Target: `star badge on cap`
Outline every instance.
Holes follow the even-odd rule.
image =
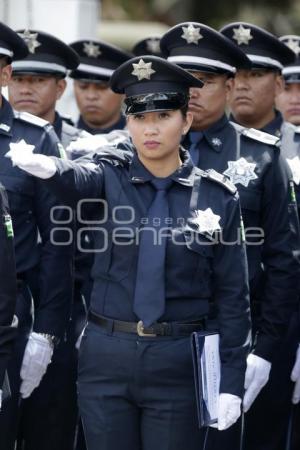
[[[147,41],[146,45],[149,52],[155,53],[159,54],[160,52],[160,40],[158,39],[153,38],[149,38]]]
[[[88,57],[97,58],[101,53],[100,46],[97,44],[92,43],[94,42],[90,42],[88,43],[84,42],[83,44],[84,48],[83,47],[83,52],[85,52]]]
[[[245,158],[241,158],[236,161],[228,161],[228,168],[222,173],[229,177],[230,181],[234,184],[239,183],[246,187],[247,187],[250,181],[258,178],[254,172],[256,165],[255,163],[249,163]]]
[[[214,214],[211,208],[207,208],[206,210],[196,210],[195,213],[195,217],[190,220],[191,222],[197,226],[200,233],[206,233],[212,236],[215,231],[220,231],[221,229],[220,222],[219,224],[221,217],[218,215]]]
[[[38,34],[39,33],[30,33],[30,30],[26,30],[22,33],[18,33],[18,34],[25,42],[28,48],[30,53],[34,54],[37,47],[38,47],[42,44],[37,40]]]
[[[198,41],[204,37],[200,34],[200,30],[199,26],[198,28],[195,27],[191,24],[190,23],[188,27],[182,27],[183,34],[180,36],[185,40],[186,40],[188,44],[193,44],[191,43],[198,44]]]
[[[299,186],[300,182],[300,160],[298,156],[294,156],[296,157],[290,159],[288,158],[287,157],[287,161],[291,170],[293,178],[294,183]]]
[[[236,40],[238,45],[244,44],[247,45],[249,44],[249,41],[253,39],[253,36],[251,34],[251,29],[249,28],[244,28],[242,24],[238,27],[240,28],[233,28],[234,33],[233,38],[235,40]]]
[[[300,52],[300,50],[299,41],[292,39],[288,39],[288,41],[284,43],[298,56]]]
[[[152,73],[153,75],[156,71],[152,69],[152,62],[146,63],[141,58],[138,64],[133,63],[132,65],[134,70],[130,73],[133,75],[137,77],[139,81],[143,80],[144,79],[150,80]]]

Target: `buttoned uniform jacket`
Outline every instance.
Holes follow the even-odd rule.
[[[279,139],[256,130],[249,130],[231,122],[225,115],[214,124],[203,132],[203,139],[198,143],[199,155],[199,167],[204,170],[212,168],[228,176],[235,183],[239,192],[243,219],[246,235],[246,243],[249,272],[250,297],[252,309],[252,314],[259,332],[255,339],[255,353],[265,359],[272,361],[279,343],[283,337],[291,314],[296,309],[297,299],[297,289],[299,277],[299,263],[295,255],[295,250],[298,245],[298,237],[294,222],[296,205],[291,187],[291,174],[286,162],[280,153],[279,147],[280,143]],[[244,176],[238,177],[240,169],[235,166],[235,162],[243,158],[248,166],[248,178]],[[263,237],[259,231],[263,229]],[[233,163],[233,170],[229,169]]]
[[[12,347],[16,333],[16,326],[13,326],[13,320],[16,302],[17,292],[17,283],[15,265],[13,238],[13,232],[9,210],[7,196],[4,188],[0,183],[0,212],[1,216],[0,229],[0,246],[1,250],[0,255],[0,389],[2,389],[5,372],[12,349]]]
[[[34,146],[34,152],[48,155],[59,156],[63,153],[63,149],[52,127],[49,123],[30,114],[14,111],[6,100],[2,98],[3,103],[0,112],[0,181],[6,189],[14,228],[14,241],[17,277],[26,282],[27,275],[39,264],[39,288],[40,304],[38,309],[35,313],[34,331],[50,334],[58,337],[63,334],[66,322],[70,312],[72,288],[72,246],[69,242],[72,237],[73,219],[68,211],[62,209],[60,201],[47,190],[40,180],[33,177],[16,167],[12,166],[10,159],[4,156],[10,149],[10,144],[24,140],[26,144]],[[41,245],[37,244],[40,239]],[[65,245],[55,245],[61,243]]]
[[[211,298],[217,303],[222,338],[220,347],[222,366],[221,391],[241,396],[243,391],[245,363],[249,345],[249,307],[247,274],[244,245],[240,235],[240,210],[238,196],[234,187],[228,188],[228,181],[217,180],[204,173],[197,178],[195,169],[186,151],[182,151],[183,165],[171,176],[173,183],[168,192],[171,234],[168,238],[166,251],[165,284],[166,306],[160,321],[191,321],[207,315]],[[119,161],[117,157],[111,162],[107,156],[105,161],[97,154],[92,162],[81,163],[54,159],[58,172],[44,183],[68,204],[73,206],[83,199],[94,200],[93,208],[89,210],[88,220],[93,220],[95,251],[95,261],[92,272],[94,284],[91,299],[91,310],[95,313],[115,319],[136,322],[140,319],[133,313],[133,303],[137,272],[138,249],[137,240],[138,230],[146,217],[148,208],[156,194],[149,181],[154,177],[140,162],[135,152],[128,156],[128,164]],[[223,240],[234,244],[227,245],[213,241],[208,233],[200,233],[191,224],[190,218],[195,218],[197,210],[204,211],[209,208],[219,219]],[[114,148],[112,153],[117,154],[118,150]]]

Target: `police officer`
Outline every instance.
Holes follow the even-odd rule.
[[[8,393],[7,377],[5,379],[5,373],[10,355],[12,351],[14,340],[16,336],[17,324],[17,320],[14,316],[17,293],[17,282],[15,268],[15,263],[13,241],[13,230],[11,218],[9,211],[7,195],[3,186],[0,183],[0,211],[1,215],[0,232],[1,253],[0,256],[0,302],[1,306],[0,319],[0,409],[1,411],[2,401]]]
[[[12,156],[14,164],[35,175],[46,179],[45,184],[72,205],[82,198],[95,199],[93,220],[102,215],[95,239],[95,264],[93,270],[94,283],[88,324],[80,347],[79,380],[79,403],[89,450],[121,448],[130,450],[162,448],[179,449],[199,449],[203,443],[203,433],[197,427],[189,333],[205,326],[203,320],[208,312],[209,302],[213,297],[218,307],[220,334],[221,377],[218,418],[218,429],[226,429],[239,417],[249,335],[249,308],[244,246],[240,237],[240,210],[235,186],[214,171],[206,172],[195,169],[187,152],[180,145],[181,135],[187,133],[192,120],[192,114],[187,111],[189,86],[201,87],[203,83],[178,67],[154,56],[135,57],[121,65],[112,76],[111,87],[117,93],[126,93],[127,125],[135,148],[128,165],[105,161],[95,155],[93,164],[83,165],[19,151]],[[163,231],[159,242],[154,238]],[[99,196],[107,200],[98,204]],[[103,221],[103,207],[106,217]]]
[[[203,89],[192,88],[189,109],[193,112],[194,118],[191,130],[188,135],[190,152],[197,166],[204,169],[212,168],[229,177],[239,190],[241,202],[243,220],[245,225],[251,299],[254,317],[259,313],[260,319],[253,330],[254,343],[252,352],[248,359],[246,391],[244,399],[244,409],[248,410],[259,391],[267,381],[272,361],[278,345],[282,339],[296,301],[296,290],[299,267],[293,256],[294,240],[289,217],[290,195],[289,172],[285,162],[281,157],[278,146],[279,139],[268,134],[238,126],[229,122],[225,114],[226,98],[231,91],[236,67],[240,69],[250,66],[241,50],[221,34],[203,24],[190,22],[177,25],[167,32],[161,39],[161,49],[170,61],[180,65],[205,83]],[[209,432],[208,448],[226,448],[233,450],[240,447],[238,427],[232,427],[227,433]],[[256,236],[251,236],[251,231],[255,230]]]
[[[13,449],[16,437],[20,394],[25,398],[37,387],[51,360],[54,344],[62,337],[70,310],[72,287],[72,247],[68,243],[72,234],[72,215],[60,206],[58,200],[39,182],[10,164],[4,156],[8,151],[14,152],[21,145],[32,151],[45,154],[59,156],[62,148],[52,127],[48,122],[26,113],[14,111],[5,99],[1,96],[0,121],[1,158],[0,171],[0,180],[7,191],[10,209],[14,226],[16,266],[19,289],[16,308],[16,314],[19,320],[18,333],[13,356],[8,369],[12,395],[0,417],[0,447],[9,450]],[[22,38],[2,23],[0,29],[1,48],[0,53],[2,87],[10,80],[12,59],[22,59],[27,55],[28,49]],[[34,313],[34,322],[32,326],[31,295],[27,292],[31,271],[39,264],[40,269],[37,275],[40,302]],[[67,222],[71,228],[63,232],[62,226],[67,228]],[[40,45],[38,40],[34,40],[34,46]],[[49,57],[49,63],[57,63]],[[38,235],[41,242],[38,246]]]
[[[276,97],[276,106],[283,116],[284,120],[295,125],[300,125],[300,36],[294,35],[287,35],[279,38],[281,42],[285,43],[289,48],[295,52],[296,58],[294,62],[283,68],[282,73],[284,80],[284,89]]]
[[[80,40],[69,45],[78,53],[80,60],[80,64],[77,69],[72,71],[69,76],[74,79],[74,91],[77,104],[80,112],[80,116],[77,125],[78,128],[85,130],[92,134],[108,133],[113,130],[122,129],[125,127],[125,118],[121,111],[123,96],[115,93],[109,88],[109,80],[114,70],[125,61],[129,59],[132,55],[112,45],[102,41],[84,40]]]
[[[54,448],[66,450],[74,448],[75,430],[77,419],[76,384],[77,372],[77,352],[75,346],[76,341],[81,331],[86,318],[86,308],[79,286],[82,275],[75,280],[72,314],[65,338],[61,340],[54,352],[51,365],[40,385],[23,405],[21,429],[19,432],[19,438],[21,449],[42,450]],[[12,67],[12,78],[8,86],[8,91],[10,103],[16,110],[29,112],[50,122],[64,147],[68,146],[70,142],[86,134],[63,120],[62,116],[55,110],[57,100],[63,95],[66,85],[65,78],[68,70],[75,69],[79,63],[78,57],[74,50],[57,38],[49,34],[39,31],[26,29],[18,31],[19,36],[23,38],[30,52],[26,58],[13,62]],[[49,56],[54,60],[49,62]],[[33,45],[36,41],[40,45]],[[79,275],[77,270],[74,275]],[[38,303],[37,297],[34,302]],[[39,269],[35,267],[34,272]]]
[[[225,35],[241,49],[252,60],[251,69],[238,71],[235,77],[233,89],[229,96],[229,102],[233,119],[243,126],[256,127],[263,131],[278,135],[281,139],[281,155],[293,164],[293,158],[297,155],[299,144],[299,136],[295,131],[293,125],[284,122],[280,113],[274,109],[275,96],[282,92],[283,84],[281,73],[283,67],[292,64],[295,58],[295,53],[276,37],[261,28],[254,25],[242,22],[238,22],[224,26],[221,32]],[[299,340],[299,316],[297,312],[299,301],[295,305],[295,311],[291,318],[285,339],[277,347],[272,362],[272,368],[268,384],[257,399],[252,408],[246,416],[245,427],[245,449],[281,450],[285,446],[293,390],[293,384],[290,378],[295,361],[295,357]],[[285,237],[281,244],[287,250],[292,248],[286,240],[287,236],[284,232]],[[282,284],[283,278],[279,272],[274,282]],[[299,297],[299,285],[295,285],[293,297]],[[273,208],[278,208],[277,195]],[[259,314],[254,313],[255,321],[259,320]],[[299,235],[296,250],[299,253]],[[273,298],[276,293],[269,290]],[[267,353],[264,358],[269,359]]]

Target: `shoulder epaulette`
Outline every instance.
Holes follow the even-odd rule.
[[[230,122],[239,133],[251,139],[253,139],[260,142],[265,144],[278,146],[280,143],[280,138],[271,134],[258,130],[254,128],[247,128],[235,123],[236,122]]]
[[[224,175],[218,172],[213,169],[209,169],[205,171],[202,171],[202,176],[208,179],[213,181],[227,189],[231,194],[236,194],[237,190],[236,186]]]
[[[24,112],[14,111],[14,114],[15,118],[19,119],[26,122],[43,128],[48,125],[49,125],[49,122],[43,119],[31,114],[27,112]]]

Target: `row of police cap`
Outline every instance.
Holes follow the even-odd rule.
[[[69,45],[49,34],[33,30],[20,30],[16,33],[2,23],[0,27],[0,53],[13,61],[13,73],[52,73],[63,78],[71,70],[70,76],[76,79],[93,80],[111,80],[111,86],[117,92],[126,92],[127,96],[132,97],[148,94],[148,105],[153,104],[155,109],[168,106],[173,109],[175,99],[171,97],[171,92],[185,93],[188,85],[201,85],[169,64],[172,63],[185,69],[233,75],[237,68],[267,68],[283,72],[285,77],[299,78],[299,64],[295,49],[299,50],[299,38],[297,45],[295,36],[289,36],[280,40],[266,31],[254,25],[242,22],[238,22],[227,25],[218,32],[208,26],[194,22],[186,22],[172,27],[161,39],[153,37],[149,48],[149,39],[137,44],[135,51],[139,53],[157,51],[159,41],[161,53],[169,62],[154,56],[142,55],[131,61],[132,54],[104,42],[82,40]],[[170,92],[164,99],[158,96],[149,100],[149,93]],[[139,108],[135,98],[132,105],[127,105],[131,112]],[[139,109],[143,103],[140,97]],[[181,82],[184,92],[180,91]]]

